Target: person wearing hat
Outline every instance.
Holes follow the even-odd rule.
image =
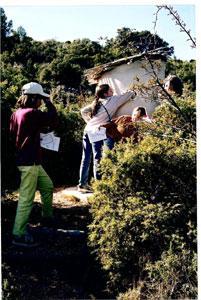
[[[11,140],[14,142],[16,151],[16,160],[17,166],[21,174],[21,180],[19,197],[13,230],[14,239],[12,244],[26,247],[30,247],[38,245],[27,230],[27,226],[30,214],[32,209],[35,193],[37,189],[40,191],[42,203],[42,214],[43,220],[50,220],[53,216],[52,204],[53,194],[53,183],[43,168],[41,164],[40,130],[45,126],[51,126],[56,122],[57,114],[55,106],[51,103],[49,94],[44,93],[42,86],[35,82],[26,83],[22,88],[22,93],[17,102],[18,109],[12,114],[10,121],[10,130]],[[43,100],[48,110],[44,112],[38,109],[41,105]]]

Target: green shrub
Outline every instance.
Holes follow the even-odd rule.
[[[168,135],[177,134],[177,137],[184,138],[190,138],[195,137],[196,123],[196,110],[195,93],[187,90],[185,85],[182,97],[175,98],[176,103],[180,108],[182,115],[181,115],[176,108],[166,101],[163,102],[162,105],[158,106],[153,115],[156,125],[154,129],[157,133],[164,134]],[[185,118],[184,120],[183,115]]]
[[[62,104],[58,105],[57,103],[58,118],[58,122],[57,126],[55,130],[56,135],[60,137],[60,144],[59,151],[57,152],[47,150],[43,150],[44,166],[53,180],[56,185],[64,184],[69,185],[76,184],[78,181],[80,163],[81,159],[82,149],[82,138],[84,123],[82,119],[80,114],[79,109],[76,105],[71,105],[65,108]]]
[[[117,292],[122,292],[136,284],[139,280],[148,276],[146,267],[148,263],[152,264],[163,259],[162,255],[167,252],[174,236],[179,236],[179,245],[196,252],[196,240],[195,236],[196,222],[196,154],[195,141],[190,137],[190,133],[184,137],[184,133],[171,128],[171,132],[163,126],[162,118],[170,118],[168,106],[163,105],[163,115],[156,120],[161,124],[157,129],[155,124],[149,126],[150,132],[146,136],[145,131],[146,125],[138,126],[143,138],[139,144],[133,144],[131,140],[117,144],[113,150],[107,153],[101,164],[102,179],[94,184],[95,193],[91,201],[92,222],[89,227],[89,243],[108,275],[108,287]],[[176,119],[175,125],[182,120]],[[172,270],[168,268],[170,275]]]
[[[146,300],[167,299],[197,299],[197,256],[195,252],[184,248],[175,250],[173,250],[171,246],[168,251],[162,252],[161,259],[153,263],[148,263],[145,268],[148,272],[146,280],[138,283],[136,288],[130,289],[126,292],[119,295],[118,300],[138,300],[142,299]]]
[[[147,264],[146,269],[148,272],[148,277],[144,287],[144,293],[148,299],[159,299],[163,298],[176,299],[196,299],[197,295],[197,257],[194,251],[185,248],[178,250],[170,248],[169,250],[162,253],[160,260],[152,264]]]

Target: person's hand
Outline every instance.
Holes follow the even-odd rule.
[[[128,90],[128,92],[133,92],[133,94],[130,99],[134,99],[137,95],[137,93],[136,92],[132,90]]]

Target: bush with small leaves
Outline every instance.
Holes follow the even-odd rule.
[[[172,129],[169,137],[168,128],[163,127],[162,135],[158,134],[162,127],[153,131],[154,124],[150,124],[150,135],[145,135],[145,128],[139,127],[139,134],[143,136],[139,144],[134,144],[129,139],[125,142],[117,144],[112,151],[107,152],[101,164],[102,179],[94,183],[94,195],[90,201],[91,205],[92,221],[89,227],[89,243],[108,275],[108,287],[117,292],[122,292],[136,284],[147,276],[147,271],[146,267],[148,263],[152,264],[163,259],[162,255],[168,251],[174,235],[179,236],[178,247],[183,245],[191,253],[196,250],[196,239],[195,235],[196,227],[196,152],[195,141],[188,136],[183,138],[184,134],[181,129],[181,134]],[[163,115],[157,121],[168,121],[171,116],[168,106],[163,105]],[[175,296],[178,291],[175,287]],[[182,274],[182,269],[177,271]],[[167,270],[171,274],[171,269]]]
[[[82,138],[84,123],[82,119],[79,111],[79,107],[75,105],[71,105],[67,107],[64,107],[63,104],[56,104],[58,115],[58,122],[57,126],[54,131],[56,136],[60,137],[60,144],[58,152],[43,149],[44,153],[45,152],[43,156],[44,166],[51,177],[53,179],[54,183],[59,185],[68,184],[68,185],[77,184],[78,180],[82,149]]]

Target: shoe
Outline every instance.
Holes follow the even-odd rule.
[[[18,236],[14,236],[14,238],[12,242],[13,245],[22,247],[29,248],[35,247],[39,245],[39,243],[35,241],[31,234],[24,234],[26,235]]]
[[[83,185],[85,186],[78,185],[78,191],[82,193],[92,193],[92,188],[88,185]]]

